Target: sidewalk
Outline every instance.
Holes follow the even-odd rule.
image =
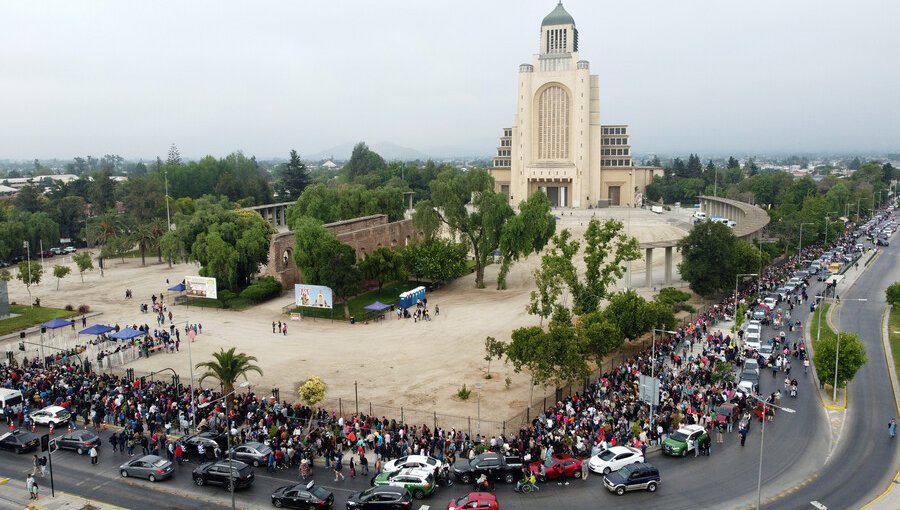
[[[57,490],[55,492],[55,497],[51,497],[49,482],[45,483],[41,478],[40,493],[40,499],[36,501],[31,501],[26,492],[24,480],[12,480],[5,478],[0,478],[0,510],[20,510],[24,509],[31,510],[125,510],[120,507],[87,499]]]

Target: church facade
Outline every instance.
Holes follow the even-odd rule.
[[[582,208],[612,206],[640,206],[645,188],[656,175],[662,175],[663,168],[634,166],[627,125],[603,125],[601,119],[599,76],[590,74],[589,62],[578,57],[579,35],[573,18],[560,3],[541,23],[539,53],[533,57],[532,63],[519,65],[517,106],[513,126],[504,129],[490,172],[494,178],[496,191],[507,193],[511,204],[517,204],[538,190],[546,193],[554,207]]]

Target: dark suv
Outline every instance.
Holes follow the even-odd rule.
[[[650,464],[642,463],[636,463],[627,465],[617,471],[604,475],[604,485],[609,491],[621,496],[626,492],[641,489],[645,489],[651,492],[655,492],[660,482],[660,478],[658,470]]]
[[[219,457],[227,444],[227,437],[210,431],[204,431],[181,438],[180,442],[184,450],[184,457],[190,457],[199,456],[198,446],[202,443],[205,449],[205,458],[211,460]],[[201,463],[205,459],[200,459]]]
[[[242,488],[250,486],[253,482],[254,478],[254,472],[250,466],[240,461],[222,461],[205,463],[194,469],[192,475],[194,482],[197,486],[202,486],[208,484],[214,484],[223,486],[231,490],[234,488]],[[233,468],[229,464],[233,464]]]
[[[478,455],[471,459],[460,459],[454,463],[452,470],[457,479],[464,484],[470,484],[483,473],[490,480],[501,480],[508,484],[514,483],[520,476],[523,463],[521,457],[514,457],[491,452]]]

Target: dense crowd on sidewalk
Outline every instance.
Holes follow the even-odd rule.
[[[639,352],[576,393],[549,406],[515,432],[490,438],[470,435],[467,431],[398,422],[392,418],[362,415],[342,417],[332,410],[304,406],[240,391],[230,397],[227,420],[220,392],[197,387],[193,400],[187,385],[165,381],[131,380],[107,373],[85,372],[66,355],[48,357],[46,369],[37,358],[22,367],[0,367],[0,386],[21,390],[27,402],[22,412],[4,416],[10,425],[29,427],[27,412],[51,405],[65,406],[80,421],[98,429],[112,425],[122,429],[116,440],[127,449],[140,448],[145,452],[170,452],[168,435],[188,434],[194,428],[223,432],[230,421],[242,442],[251,440],[269,443],[278,466],[308,468],[314,458],[323,457],[327,466],[349,454],[347,463],[367,470],[370,457],[377,468],[386,460],[412,453],[426,454],[448,462],[486,449],[511,451],[533,459],[545,458],[551,453],[566,453],[585,458],[613,445],[630,445],[645,450],[684,424],[699,424],[711,430],[716,427],[715,408],[726,401],[737,403],[742,415],[750,416],[756,406],[735,389],[735,384],[718,373],[718,359],[742,365],[744,354],[733,337],[715,328],[720,321],[734,316],[734,299],[729,296],[690,319],[668,337],[656,340],[656,359],[651,361],[651,348]],[[773,289],[792,274],[800,259],[816,258],[824,249],[821,245],[810,245],[802,252],[764,270],[759,281],[749,282],[739,293],[739,302],[756,300],[759,289]],[[661,383],[660,404],[651,417],[650,406],[638,399],[638,375],[651,373],[650,362],[656,362],[654,371]],[[721,426],[733,430],[730,420]],[[842,238],[837,244],[853,243]],[[696,356],[695,344],[702,348]]]

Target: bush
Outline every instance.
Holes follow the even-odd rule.
[[[471,390],[467,389],[466,385],[464,383],[463,385],[458,391],[456,395],[456,396],[462,400],[468,400],[471,394]]]
[[[254,303],[259,303],[276,297],[280,295],[282,291],[282,285],[271,276],[260,278],[260,279],[250,285],[240,293],[240,297]]]
[[[74,311],[74,309],[73,305],[69,304],[68,304],[63,308],[67,311]]]
[[[888,286],[885,292],[886,294],[886,301],[896,309],[900,309],[900,282],[896,282]]]
[[[218,292],[217,300],[221,303],[222,308],[229,308],[229,302],[237,298],[237,294],[232,291],[226,289]]]
[[[83,314],[89,313],[91,309],[89,305],[83,304],[78,306],[78,313]]]

